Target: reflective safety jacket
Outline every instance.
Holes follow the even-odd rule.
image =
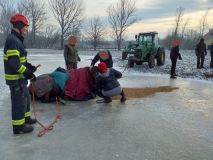
[[[18,83],[27,84],[27,79],[24,77],[33,73],[26,67],[30,65],[32,66],[31,64],[27,62],[27,52],[23,43],[24,38],[17,32],[13,30],[12,29],[11,34],[9,34],[6,40],[4,48],[4,62],[5,76],[6,84],[9,85],[17,84]]]

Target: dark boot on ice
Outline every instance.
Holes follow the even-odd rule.
[[[34,129],[31,125],[25,124],[18,126],[13,126],[13,133],[16,134],[25,133],[29,133],[33,131]]]
[[[35,119],[30,117],[26,117],[25,119],[25,123],[28,124],[34,124],[38,121]]]
[[[176,79],[176,76],[172,75],[169,77],[172,79]]]
[[[122,102],[122,103],[126,101],[126,97],[122,89],[120,102]]]
[[[112,102],[112,99],[109,97],[105,97],[104,99],[104,103],[108,103]]]

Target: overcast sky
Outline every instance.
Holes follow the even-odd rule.
[[[174,23],[177,7],[184,7],[184,19],[190,18],[189,24],[188,28],[199,29],[199,22],[201,18],[205,13],[208,8],[212,8],[208,14],[207,21],[211,28],[213,28],[213,0],[136,0],[136,6],[137,10],[136,14],[140,21],[133,25],[128,29],[127,35],[130,39],[134,39],[134,35],[140,32],[156,31],[159,32],[159,37],[164,38],[169,29],[171,30],[174,25]],[[120,0],[83,0],[84,14],[85,19],[87,19],[95,16],[99,16],[106,22],[106,26],[109,27],[107,23],[107,13],[106,11],[109,5],[115,4]],[[49,20],[53,22],[52,15]],[[17,2],[19,1],[21,0],[17,0]]]
[[[176,12],[177,8],[181,6],[185,9],[184,13],[184,18],[190,17],[190,28],[198,28],[200,19],[204,14],[208,7],[213,7],[213,0],[136,0],[137,13],[136,13],[140,20],[138,23],[129,28],[128,33],[129,35],[133,35],[132,38],[134,38],[134,34],[139,32],[152,31],[154,30],[159,32],[160,37],[164,37],[167,32],[173,25]],[[100,16],[104,18],[102,19],[107,19],[106,16],[107,15],[106,11],[107,7],[111,4],[116,4],[118,0],[84,0],[85,14],[87,18],[95,16]],[[213,27],[213,8],[208,15],[208,23]]]

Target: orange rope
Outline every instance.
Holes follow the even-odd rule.
[[[31,88],[32,96],[32,104],[33,112],[34,116],[37,121],[37,123],[42,127],[40,128],[44,128],[42,130],[38,132],[37,136],[40,137],[44,135],[44,134],[50,130],[53,130],[54,126],[55,123],[58,122],[59,119],[61,119],[61,111],[58,101],[59,103],[59,97],[56,97],[56,114],[54,119],[52,123],[51,123],[47,126],[43,125],[37,118],[36,112],[35,101],[35,90],[33,82],[31,82],[32,88],[31,86],[32,90]]]

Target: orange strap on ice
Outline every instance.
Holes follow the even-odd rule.
[[[54,124],[57,122],[58,122],[59,119],[61,119],[61,112],[59,104],[59,99],[60,98],[56,97],[56,114],[53,121],[48,125],[46,126],[41,123],[37,118],[36,112],[35,101],[35,90],[33,82],[31,82],[32,88],[31,93],[32,91],[32,108],[34,116],[37,121],[37,123],[41,126],[42,130],[38,132],[37,136],[40,137],[44,135],[44,134],[50,130],[52,130],[54,128]]]

